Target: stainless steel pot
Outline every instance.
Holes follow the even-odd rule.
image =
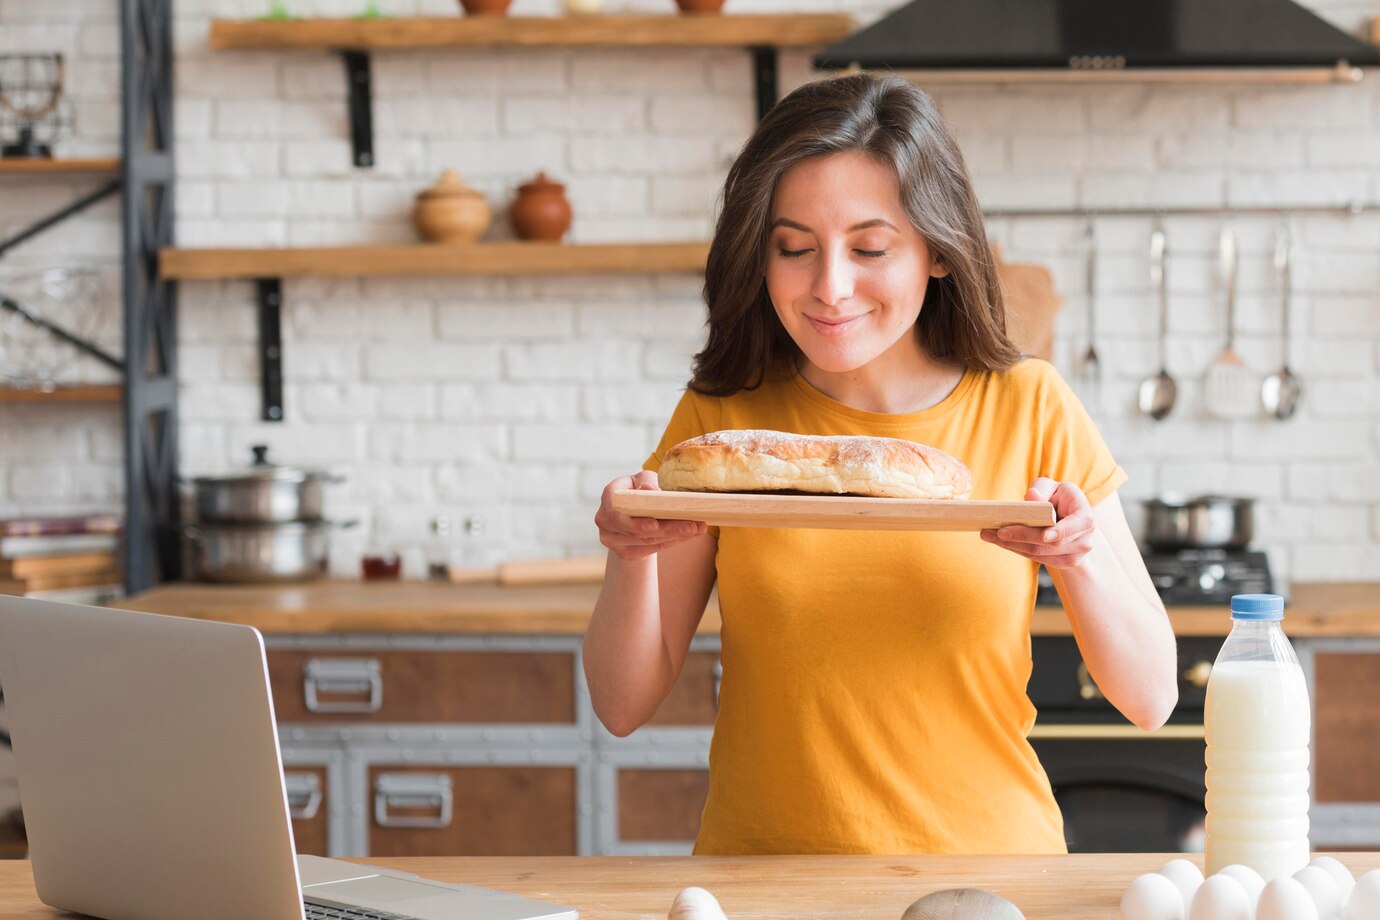
[[[252,448],[255,457],[253,465],[244,472],[226,475],[198,477],[192,480],[195,491],[197,519],[203,523],[264,523],[321,520],[323,515],[323,487],[325,483],[342,481],[342,477],[320,471],[272,464],[266,458],[267,446],[257,445]]]
[[[1184,549],[1244,549],[1253,537],[1254,499],[1211,495],[1186,498],[1169,496],[1143,501],[1145,542],[1154,550],[1169,551]]]
[[[195,579],[216,582],[253,583],[288,582],[310,580],[324,575],[327,569],[330,533],[333,528],[353,526],[354,521],[338,525],[323,520],[269,524],[204,524],[187,527],[184,532],[189,544],[192,572]]]

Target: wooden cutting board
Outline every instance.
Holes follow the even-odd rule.
[[[619,490],[613,494],[613,507],[633,517],[652,517],[667,520],[694,520],[717,526],[914,531],[973,531],[1013,524],[1048,527],[1057,520],[1053,506],[1047,502],[895,499],[852,496],[686,492],[643,490]]]
[[[504,562],[492,568],[452,569],[449,574],[449,580],[456,584],[496,584],[506,586],[552,585],[563,584],[596,584],[602,582],[606,560],[605,556],[563,559]]]

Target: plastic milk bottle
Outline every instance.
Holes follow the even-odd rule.
[[[1205,871],[1209,875],[1231,864],[1243,864],[1258,871],[1266,881],[1297,871],[1309,863],[1310,745],[1311,710],[1305,678],[1297,658],[1282,629],[1283,599],[1275,595],[1235,595],[1231,602],[1232,629],[1216,659],[1207,687],[1205,720],[1207,805]]]

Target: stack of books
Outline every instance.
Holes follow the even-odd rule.
[[[99,604],[120,595],[123,581],[120,562],[121,518],[108,512],[58,516],[29,516],[0,519],[0,594],[24,595],[71,602]]]

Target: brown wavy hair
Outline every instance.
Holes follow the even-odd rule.
[[[776,316],[766,287],[765,272],[775,192],[781,176],[794,165],[811,158],[847,152],[863,152],[892,167],[899,180],[902,208],[937,260],[949,270],[944,277],[930,278],[915,329],[921,344],[934,359],[956,359],[969,368],[992,371],[1008,369],[1021,355],[1006,333],[1006,316],[993,254],[987,239],[982,214],[961,154],[928,94],[897,77],[861,74],[812,82],[792,92],[767,113],[730,167],[721,196],[722,206],[708,257],[704,287],[709,329],[706,347],[694,357],[691,390],[722,397],[759,386],[773,367],[794,366],[801,353]]]

